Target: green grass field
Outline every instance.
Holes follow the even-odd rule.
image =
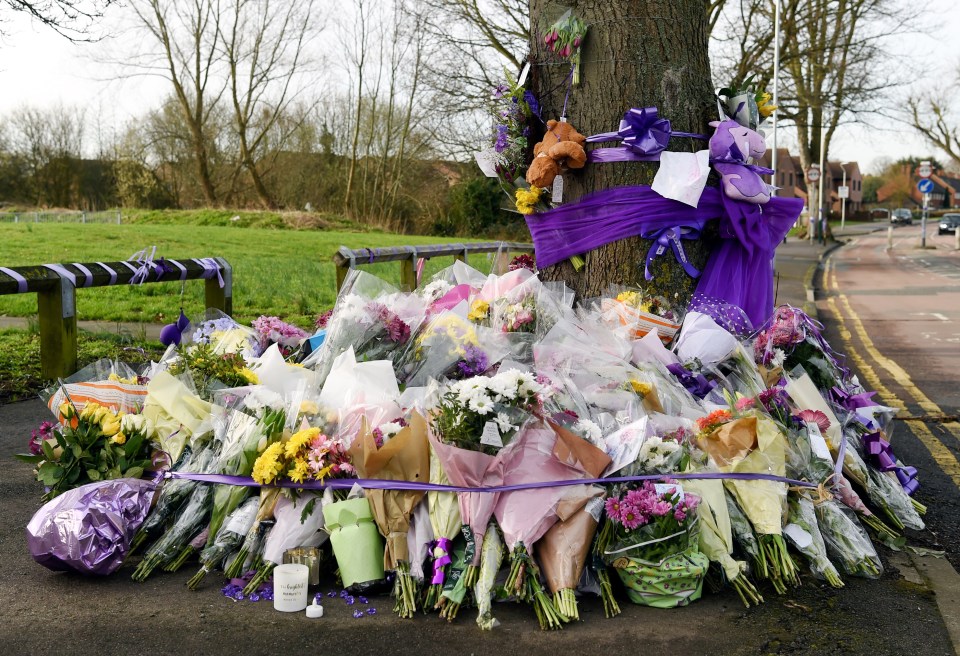
[[[335,268],[330,259],[340,245],[356,248],[455,242],[467,240],[391,234],[308,230],[294,230],[186,224],[171,216],[172,225],[146,222],[129,225],[90,224],[0,223],[0,266],[124,260],[145,247],[157,246],[156,256],[176,259],[219,256],[228,260],[234,269],[234,317],[246,323],[262,314],[275,315],[308,328],[317,314],[333,305],[335,298]],[[84,289],[77,291],[77,317],[82,320],[164,323],[171,321],[180,308],[180,282]],[[35,294],[0,296],[0,315],[26,317],[37,313]],[[203,281],[187,281],[182,304],[188,315],[193,316],[203,311]],[[399,264],[395,262],[363,267],[368,271],[397,284],[399,278]],[[425,276],[452,263],[452,258],[438,258],[427,262]],[[470,263],[481,269],[489,268],[486,257],[476,255]]]

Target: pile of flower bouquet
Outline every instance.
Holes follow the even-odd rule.
[[[494,599],[529,604],[544,629],[579,620],[578,597],[600,594],[608,617],[618,613],[617,588],[634,603],[673,608],[697,600],[709,572],[733,589],[747,607],[813,578],[839,588],[848,576],[877,577],[882,567],[874,543],[898,544],[905,528],[922,529],[924,506],[915,499],[916,471],[899,462],[888,444],[892,409],[874,403],[802,311],[783,306],[754,335],[732,335],[707,314],[682,311],[640,289],[611,289],[606,296],[574,305],[572,293],[560,283],[543,282],[526,263],[489,277],[459,262],[408,294],[368,274],[352,270],[309,355],[297,343],[306,335],[272,317],[259,319],[251,330],[224,316],[210,317],[184,333],[183,344],[138,375],[113,362],[84,371],[48,393],[56,423],[45,422],[31,438],[29,456],[49,500],[27,529],[34,558],[47,565],[103,574],[105,558],[114,570],[125,560],[135,581],[187,566],[196,569],[188,587],[198,589],[209,579],[231,579],[230,596],[259,595],[289,552],[331,543],[330,573],[359,594],[390,581],[400,617],[431,611],[450,621],[471,606],[482,629],[495,627]],[[106,507],[125,517],[109,544],[84,540],[78,523],[62,524],[61,516],[90,519]],[[149,494],[138,494],[137,479],[152,480]]]

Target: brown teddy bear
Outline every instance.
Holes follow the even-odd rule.
[[[531,186],[545,188],[550,186],[556,177],[566,169],[578,169],[584,167],[587,157],[584,147],[587,138],[578,132],[571,124],[563,121],[548,120],[547,131],[542,141],[534,146],[534,158],[526,173],[526,178]]]

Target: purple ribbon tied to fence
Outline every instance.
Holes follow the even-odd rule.
[[[899,464],[889,442],[884,439],[879,431],[862,436],[861,440],[868,454],[873,457],[878,468],[883,472],[894,471],[901,485],[906,493],[912,496],[919,487],[919,481],[916,480],[917,472],[916,468]]]
[[[677,261],[681,263],[687,274],[694,278],[699,276],[700,272],[688,259],[682,244],[682,239],[693,240],[698,239],[701,233],[702,223],[677,225],[669,228],[655,229],[641,232],[641,237],[654,240],[649,249],[645,260],[644,275],[646,280],[652,280],[653,276],[649,269],[651,262],[659,256],[665,253],[667,248],[671,248]]]
[[[156,245],[151,248],[145,248],[130,256],[127,260],[135,262],[138,266],[134,271],[129,284],[141,284],[147,281],[150,273],[153,269],[154,265],[153,259],[156,252]]]
[[[452,562],[450,555],[451,545],[451,540],[442,536],[434,543],[432,551],[434,557],[431,584],[436,585],[442,585],[445,580],[444,567]]]
[[[630,108],[624,115],[616,132],[608,132],[589,136],[586,141],[592,143],[611,141],[620,141],[622,146],[596,149],[590,152],[588,156],[589,161],[597,163],[610,162],[643,161],[659,161],[660,153],[666,149],[671,136],[688,137],[707,140],[706,136],[692,133],[673,131],[669,119],[659,117],[657,107]]]

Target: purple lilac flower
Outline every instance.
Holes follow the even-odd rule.
[[[483,350],[475,346],[469,345],[465,347],[465,354],[461,360],[456,365],[459,373],[462,378],[467,378],[479,375],[486,371],[489,367],[489,361],[487,355]]]
[[[501,124],[497,126],[497,135],[494,147],[497,153],[501,153],[509,147],[508,138],[508,126]]]
[[[524,100],[530,108],[531,113],[539,118],[541,115],[541,109],[538,101],[535,95],[530,91],[526,90],[523,95]]]

